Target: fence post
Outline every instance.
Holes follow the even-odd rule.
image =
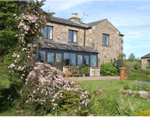
[[[121,67],[123,68],[120,68],[120,80],[126,80],[125,76],[125,72],[126,68],[125,67]]]

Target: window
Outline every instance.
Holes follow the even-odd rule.
[[[76,42],[77,38],[77,31],[69,30],[68,34],[69,32],[68,37],[68,41],[71,42]]]
[[[80,66],[82,66],[83,60],[83,56],[82,55],[78,55],[77,57],[78,63],[76,63]]]
[[[71,54],[71,58],[70,63],[72,66],[75,65],[76,65],[76,54]]]
[[[85,65],[89,65],[89,57],[90,56],[86,55],[84,57],[84,63]]]
[[[123,40],[121,40],[121,43],[123,43]]]
[[[91,59],[90,62],[91,66],[92,66],[96,67],[97,65],[97,55],[91,55],[90,58]]]
[[[38,51],[35,56],[36,60],[38,60],[42,62],[46,61],[45,60],[45,51]]]
[[[53,27],[49,26],[45,26],[43,29],[43,38],[50,39],[52,39],[52,31]]]
[[[64,53],[64,55],[65,65],[67,65],[68,66],[70,62],[70,54],[68,53]]]
[[[102,43],[104,45],[108,45],[108,37],[109,35],[107,34],[103,34],[103,38]]]
[[[47,53],[47,62],[51,64],[54,64],[54,53]]]

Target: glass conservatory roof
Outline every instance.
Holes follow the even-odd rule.
[[[37,41],[42,44],[42,48],[53,49],[62,50],[77,51],[82,52],[95,53],[99,53],[96,51],[92,48],[88,47],[75,44],[74,45],[72,44],[67,44],[51,41],[49,41],[45,40],[47,41],[43,40],[39,40],[41,41]]]

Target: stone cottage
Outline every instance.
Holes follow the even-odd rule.
[[[141,57],[141,68],[144,68],[142,69],[150,67],[150,53],[147,54]]]
[[[81,22],[80,18],[78,18],[78,14],[76,13],[72,13],[72,17],[69,19],[65,19],[56,17],[52,17],[50,20],[42,30],[43,34],[43,38],[40,39],[40,41],[43,45],[43,47],[39,52],[36,57],[38,60],[38,55],[40,55],[44,62],[45,61],[55,66],[63,71],[65,71],[67,66],[81,66],[85,64],[87,64],[90,68],[90,76],[99,76],[100,65],[104,62],[110,62],[110,60],[116,59],[120,56],[119,55],[123,53],[123,37],[124,35],[119,32],[107,19],[100,20],[95,22],[87,23],[85,23]]]

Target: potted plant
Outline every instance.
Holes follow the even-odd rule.
[[[81,75],[82,73],[84,78],[87,73],[88,75],[88,66],[84,66],[82,67],[81,67],[80,71],[81,73]]]
[[[72,68],[71,66],[71,71],[77,71],[78,69],[78,67],[74,66]]]

